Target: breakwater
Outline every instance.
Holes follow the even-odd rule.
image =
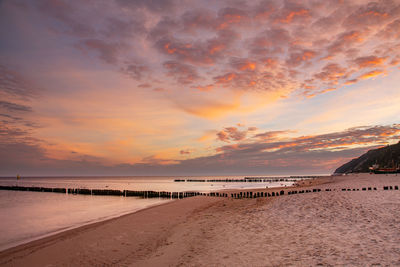
[[[132,197],[151,198],[180,199],[197,196],[224,197],[230,197],[236,199],[249,198],[272,197],[287,195],[310,193],[337,191],[376,191],[377,187],[369,187],[355,188],[351,188],[331,189],[327,188],[323,190],[319,188],[314,188],[298,190],[287,190],[270,191],[266,192],[262,191],[245,191],[234,193],[217,192],[203,193],[194,191],[188,192],[177,192],[155,191],[142,191],[124,190],[102,189],[71,188],[58,188],[36,187],[8,186],[0,186],[0,190],[28,191],[37,192],[48,192],[70,194],[92,195],[115,196]],[[392,190],[399,190],[399,186],[396,185],[392,186],[383,186],[383,191]]]
[[[244,183],[249,182],[247,183],[274,182],[298,182],[299,180],[312,179],[324,177],[325,176],[292,176],[288,177],[245,177],[241,179],[234,178],[216,179],[195,179],[191,178],[183,179],[174,179],[174,182],[213,182],[217,183],[219,182],[228,183],[232,183],[236,182],[240,183]]]
[[[37,187],[9,186],[0,186],[0,190],[28,191],[35,192],[48,192],[70,194],[92,195],[115,196],[131,197],[154,198],[179,199],[201,195],[206,194],[198,192],[177,192],[155,191],[141,191],[125,190],[103,189],[97,189],[75,188],[59,188]]]

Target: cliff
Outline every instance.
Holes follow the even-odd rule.
[[[391,145],[386,146],[381,148],[370,150],[364,154],[359,157],[352,160],[336,169],[334,173],[342,173],[363,172],[369,172],[369,167],[375,164],[379,164],[379,166],[384,168],[387,167],[394,167],[393,164],[397,167],[400,162],[400,141],[399,143]]]

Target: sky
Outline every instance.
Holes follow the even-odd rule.
[[[79,175],[288,175],[329,174],[342,164],[371,149],[399,142],[400,137],[400,0],[375,1],[353,0],[258,1],[234,0],[209,1],[173,0],[25,0],[0,0],[0,176]]]

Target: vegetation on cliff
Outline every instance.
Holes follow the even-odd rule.
[[[369,167],[375,164],[378,164],[380,168],[390,168],[399,166],[400,162],[400,142],[396,143],[398,144],[389,145],[381,148],[370,150],[364,154],[359,157],[352,160],[336,169],[334,173],[340,173],[369,172]]]

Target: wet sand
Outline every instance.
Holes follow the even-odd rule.
[[[386,266],[400,265],[400,190],[383,191],[383,186],[400,186],[400,176],[359,174],[357,175],[332,177],[301,184],[299,188],[321,188],[321,192],[279,196],[274,198],[241,199],[202,197],[197,197],[176,201],[111,220],[86,226],[0,252],[0,264],[8,266],[81,266],[106,265],[127,266],[236,266],[240,265],[267,266],[293,265],[298,266],[332,265],[363,266],[369,265]],[[362,187],[377,187],[377,191],[362,191]],[[361,191],[341,191],[342,188],[358,189]],[[325,187],[333,190],[325,193]]]

